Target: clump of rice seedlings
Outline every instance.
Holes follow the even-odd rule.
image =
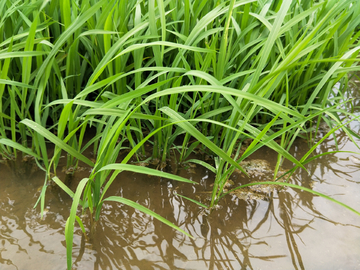
[[[216,175],[210,204],[201,206],[213,209],[222,197],[231,191],[224,191],[224,187],[235,168],[246,173],[239,164],[261,147],[269,147],[277,152],[276,176],[284,159],[292,161],[295,167],[288,174],[314,159],[311,154],[322,140],[318,141],[300,161],[289,154],[289,149],[297,137],[309,133],[310,123],[316,122],[315,134],[322,120],[331,128],[325,137],[332,136],[339,127],[351,137],[357,137],[339,117],[339,112],[354,120],[354,115],[345,111],[342,101],[348,73],[358,70],[360,2],[353,0],[335,1],[258,1],[252,0],[206,1],[198,0],[174,1],[152,0],[148,1],[88,0],[25,1],[5,0],[0,3],[0,154],[7,158],[16,157],[18,150],[34,157],[37,163],[46,173],[44,184],[39,200],[43,210],[48,182],[53,181],[74,198],[66,229],[68,268],[71,268],[72,237],[75,220],[85,229],[76,211],[79,205],[90,212],[95,223],[100,217],[102,203],[111,200],[130,205],[159,219],[171,226],[175,226],[139,205],[119,197],[105,198],[106,191],[123,169],[192,183],[175,175],[127,164],[134,155],[139,161],[145,158],[145,142],[152,145],[152,158],[164,164],[173,151],[178,151],[179,162],[185,162],[197,148],[213,157],[213,163],[197,160],[191,160],[206,167]],[[80,161],[93,168],[88,178],[83,179],[75,191],[71,191],[56,175],[61,151],[68,153],[67,168],[76,167]],[[120,150],[126,147],[131,149],[120,165],[116,163]],[[330,199],[326,196],[290,183],[276,181],[276,184],[302,189]],[[96,130],[96,135],[85,144],[85,136],[90,127]],[[85,156],[83,152],[89,147],[93,147],[94,159]],[[249,138],[253,140],[244,151],[240,151],[242,142]],[[50,157],[47,150],[50,143],[54,146],[54,154]],[[341,87],[337,91],[334,86],[340,83]]]

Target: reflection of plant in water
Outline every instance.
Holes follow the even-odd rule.
[[[321,219],[336,224],[341,224],[335,221],[330,220],[317,210],[313,201],[314,195],[310,193],[315,181],[309,178],[308,174],[313,175],[318,167],[324,164],[336,174],[337,170],[333,169],[334,163],[338,160],[333,158],[329,155],[321,156],[321,154],[330,150],[325,148],[315,151],[315,155],[320,155],[317,162],[307,164],[306,168],[308,172],[304,170],[300,170],[292,175],[291,182],[308,189],[308,193],[303,191],[306,189],[297,189],[297,186],[291,186],[295,189],[280,190],[279,192],[274,190],[278,195],[276,202],[278,211],[272,206],[273,198],[269,199],[269,207],[262,218],[251,232],[246,233],[250,236],[261,228],[264,224],[268,224],[270,217],[273,216],[276,221],[283,229],[290,256],[291,256],[293,265],[295,269],[304,269],[303,260],[298,245],[298,239],[302,242],[301,237],[301,233],[308,229],[312,229],[312,223],[317,219]],[[204,236],[208,234],[211,239],[217,236],[216,232],[220,231],[224,234],[221,230],[221,226],[217,223],[212,227],[211,223],[214,219],[225,220],[230,220],[222,217],[217,216],[221,209],[211,211],[211,215],[198,220],[202,227],[207,229],[202,231]],[[294,213],[301,210],[309,217],[305,218],[297,218]],[[235,208],[241,200],[234,194],[233,197]],[[250,216],[254,217],[256,206],[253,212],[250,210]],[[243,222],[245,214],[242,217],[235,220]],[[232,208],[228,207],[227,210],[231,216]],[[247,200],[248,206],[251,206],[251,200]],[[273,191],[267,195],[273,197]],[[217,249],[211,253],[215,256]],[[212,228],[216,233],[211,234]],[[218,239],[217,245],[222,242]],[[254,205],[258,204],[253,199]],[[241,231],[246,231],[243,226]],[[216,260],[223,261],[220,257]],[[348,173],[344,171],[340,171],[344,174]],[[346,224],[342,224],[343,226],[350,226]],[[286,255],[280,255],[275,257],[280,257]],[[234,193],[229,192],[230,195]]]
[[[68,214],[69,204],[69,200],[64,200],[56,207],[47,208],[43,219],[40,219],[40,213],[31,207],[36,201],[34,194],[38,194],[38,186],[42,184],[43,178],[43,174],[35,174],[23,175],[20,179],[18,175],[14,175],[4,165],[0,165],[1,176],[0,181],[1,190],[0,197],[0,268],[23,269],[28,269],[26,264],[30,258],[33,259],[31,255],[35,250],[46,254],[45,256],[57,255],[54,251],[53,246],[48,246],[49,240],[44,240],[43,234],[50,234],[48,238],[53,240],[63,239],[63,230],[65,222],[62,214]],[[57,198],[49,194],[47,203],[51,204],[53,200],[57,201]],[[60,240],[59,241],[57,251],[63,249]],[[21,258],[22,266],[18,264],[17,258]],[[37,265],[34,262],[32,266]]]
[[[313,229],[311,225],[316,219],[321,219],[337,225],[352,226],[335,221],[329,219],[316,209],[316,205],[312,201],[314,196],[311,194],[302,192],[294,189],[291,193],[285,192],[279,192],[277,197],[278,217],[277,217],[275,209],[272,209],[272,213],[276,221],[284,230],[288,246],[295,269],[304,269],[302,258],[299,249],[298,250],[297,238],[304,244],[301,238],[301,233],[308,229]],[[304,217],[304,214],[299,213],[300,209],[308,217]],[[311,181],[306,175],[304,179]],[[301,218],[296,217],[301,215]],[[360,228],[360,225],[355,227]]]
[[[219,204],[219,208],[210,212],[172,193],[176,182],[145,177],[128,173],[122,175],[114,182],[113,189],[109,190],[109,196],[121,196],[132,200],[158,213],[194,236],[194,239],[190,239],[148,216],[127,206],[104,202],[102,216],[99,221],[91,242],[86,242],[84,236],[80,242],[80,229],[75,230],[74,253],[74,268],[80,268],[89,263],[95,268],[104,268],[131,269],[137,267],[141,269],[153,268],[162,269],[257,269],[259,264],[265,265],[272,261],[282,263],[284,258],[289,257],[294,269],[303,269],[306,259],[301,252],[302,240],[317,218],[336,224],[316,209],[312,194],[289,188],[270,192],[267,201],[257,200],[242,200],[229,194]],[[209,188],[213,176],[201,180],[202,185],[188,186],[180,184],[177,190],[181,195],[193,198],[200,192]],[[293,174],[293,180],[309,187],[307,173],[299,171]],[[58,198],[59,206],[64,208],[62,212],[66,213],[66,209],[72,201],[63,193],[62,199]],[[51,223],[52,229],[61,229],[61,224]],[[277,249],[277,242],[283,243],[285,249]],[[199,170],[198,175],[204,175],[204,171]],[[89,224],[89,217],[84,219],[85,223]],[[65,207],[61,202],[66,198]],[[195,173],[192,178],[198,181]],[[148,189],[141,188],[146,184]]]
[[[349,138],[345,132],[336,132],[336,142],[331,138],[326,139],[314,150],[312,155],[317,156],[315,161],[307,164],[308,175],[316,175],[318,181],[321,183],[325,181],[324,176],[326,173],[331,172],[338,177],[344,179],[350,178],[350,174],[360,170],[360,167],[355,164],[358,157],[357,153],[351,152],[345,152],[347,156],[344,160],[351,160],[355,165],[349,164],[344,165],[339,162],[345,158],[338,157],[337,153],[341,153],[343,147],[349,140]],[[323,153],[331,153],[327,155],[320,155]],[[353,171],[349,169],[353,167]],[[296,183],[300,183],[299,181]]]
[[[300,269],[305,269],[303,264],[301,255],[299,251],[297,243],[296,238],[299,238],[302,242],[300,234],[306,229],[311,228],[310,225],[314,219],[308,220],[302,218],[301,223],[307,223],[303,225],[295,224],[293,223],[301,221],[294,217],[293,205],[289,204],[291,201],[291,195],[282,193],[279,193],[279,218],[275,218],[279,225],[284,229],[284,233],[286,238],[286,241],[291,258],[293,263],[294,269],[298,269],[298,265]]]

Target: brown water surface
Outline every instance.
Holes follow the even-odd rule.
[[[270,193],[264,200],[242,200],[233,195],[229,195],[222,200],[219,208],[210,214],[196,205],[173,194],[174,190],[178,193],[206,202],[213,178],[204,168],[197,167],[194,173],[180,169],[179,174],[201,183],[195,186],[124,172],[112,186],[108,195],[122,196],[142,204],[171,221],[193,235],[193,240],[144,214],[126,206],[114,203],[105,203],[93,239],[86,241],[79,228],[76,229],[73,254],[74,269],[340,269],[360,269],[360,217],[340,206],[332,202],[305,192],[288,188]],[[67,195],[55,188],[50,189],[46,197],[46,211],[44,219],[40,218],[39,209],[33,209],[45,177],[41,172],[28,169],[21,173],[15,173],[2,163],[0,167],[0,269],[66,269],[66,256],[64,228],[71,204],[71,200]],[[307,165],[310,175],[299,169],[293,177],[293,182],[326,194],[359,210],[360,200],[360,157],[354,154],[340,153],[333,155],[325,156]],[[341,150],[357,150],[344,134],[339,133],[337,137]],[[297,155],[301,156],[307,147],[304,142],[299,141],[294,149]],[[334,147],[334,141],[330,139],[317,151],[331,151]],[[265,150],[258,156],[270,160],[274,160],[271,150]],[[89,172],[83,171],[75,175],[80,178]],[[78,180],[74,180],[71,185],[74,190]],[[234,177],[234,182],[241,181]]]

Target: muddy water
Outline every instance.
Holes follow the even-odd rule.
[[[222,200],[219,208],[210,214],[194,204],[174,195],[173,191],[206,202],[213,178],[206,170],[198,167],[193,170],[181,169],[178,173],[201,184],[194,186],[133,174],[121,174],[108,194],[122,196],[142,204],[165,217],[195,237],[190,239],[146,215],[126,206],[114,203],[104,204],[101,217],[92,240],[86,240],[77,227],[75,235],[73,255],[74,269],[340,269],[360,269],[360,217],[336,204],[305,192],[288,188],[270,193],[261,200],[242,200],[231,194]],[[46,211],[44,219],[40,218],[39,209],[33,209],[43,183],[43,174],[22,164],[16,174],[3,164],[0,167],[0,269],[66,269],[66,257],[64,227],[72,200],[56,188],[50,189],[46,197]],[[353,154],[339,153],[334,155],[325,156],[308,165],[309,175],[303,170],[298,170],[291,181],[331,196],[360,210],[360,157]],[[344,134],[339,133],[337,138],[341,150],[357,150]],[[318,151],[331,151],[335,148],[333,140],[329,139]],[[294,150],[300,156],[307,145],[299,140]],[[265,150],[257,157],[274,160],[271,150]],[[89,172],[85,170],[76,174],[78,180]],[[359,124],[353,124],[353,129],[359,132]],[[71,185],[74,190],[77,180],[75,179]],[[234,176],[233,181],[241,181]]]
[[[219,207],[210,214],[194,204],[175,195],[173,191],[206,203],[214,176],[203,168],[179,169],[179,174],[201,184],[196,186],[178,183],[147,176],[122,173],[114,183],[108,195],[122,196],[138,202],[166,218],[191,234],[195,239],[190,239],[148,216],[123,205],[112,203],[105,203],[93,239],[85,239],[80,230],[76,228],[73,253],[74,269],[298,269],[360,269],[360,217],[336,204],[305,192],[289,188],[271,192],[261,199],[240,199],[234,195],[229,195],[222,200]],[[25,269],[66,269],[66,257],[64,229],[72,199],[56,188],[49,189],[46,196],[46,209],[44,219],[40,218],[39,209],[33,209],[44,180],[44,175],[29,164],[17,164],[15,171],[0,163],[0,270]],[[293,175],[292,182],[326,194],[360,211],[360,155],[345,153],[325,156],[307,165],[308,173],[300,169]],[[337,133],[339,150],[356,151],[355,147],[343,133]],[[317,149],[317,153],[332,151],[336,148],[333,140],[329,138]],[[308,147],[304,141],[298,141],[293,150],[298,159]],[[252,158],[274,161],[274,153],[266,149]],[[70,186],[74,190],[78,181],[87,175],[90,168],[86,168],[81,172],[77,172]],[[360,134],[360,122],[353,122],[352,129]],[[235,175],[232,179],[235,185],[244,181]]]

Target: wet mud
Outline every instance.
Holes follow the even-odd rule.
[[[166,218],[192,235],[193,239],[187,237],[152,218],[127,206],[115,203],[105,203],[93,237],[85,237],[81,232],[80,228],[76,227],[73,253],[74,269],[355,269],[360,269],[360,217],[340,206],[323,198],[292,188],[262,188],[258,190],[244,190],[242,195],[231,193],[222,199],[218,207],[210,213],[193,203],[175,195],[177,193],[207,203],[214,178],[209,171],[198,165],[190,169],[179,168],[177,173],[200,184],[192,185],[131,173],[121,173],[111,187],[107,196],[116,195],[136,201]],[[66,269],[66,254],[64,228],[71,204],[71,198],[55,187],[49,189],[46,195],[46,207],[43,220],[38,209],[33,209],[44,181],[43,173],[28,165],[22,167],[24,171],[14,172],[19,163],[11,166],[0,164],[0,269]],[[291,182],[326,194],[359,210],[360,200],[360,157],[354,154],[339,153],[322,157],[307,165],[308,173],[300,168],[291,176]],[[243,165],[250,171],[250,179],[245,179],[243,175],[235,173],[231,179],[233,186],[253,181],[264,181],[274,163],[274,153],[267,148]],[[338,133],[337,137],[340,150],[357,151],[345,134]],[[74,191],[78,181],[87,176],[90,168],[83,168],[74,172],[70,186]],[[292,150],[299,158],[308,147],[305,141],[299,139]],[[316,152],[332,151],[336,146],[330,137]],[[84,216],[85,224],[89,228],[88,218]],[[292,165],[284,163],[284,170]]]

